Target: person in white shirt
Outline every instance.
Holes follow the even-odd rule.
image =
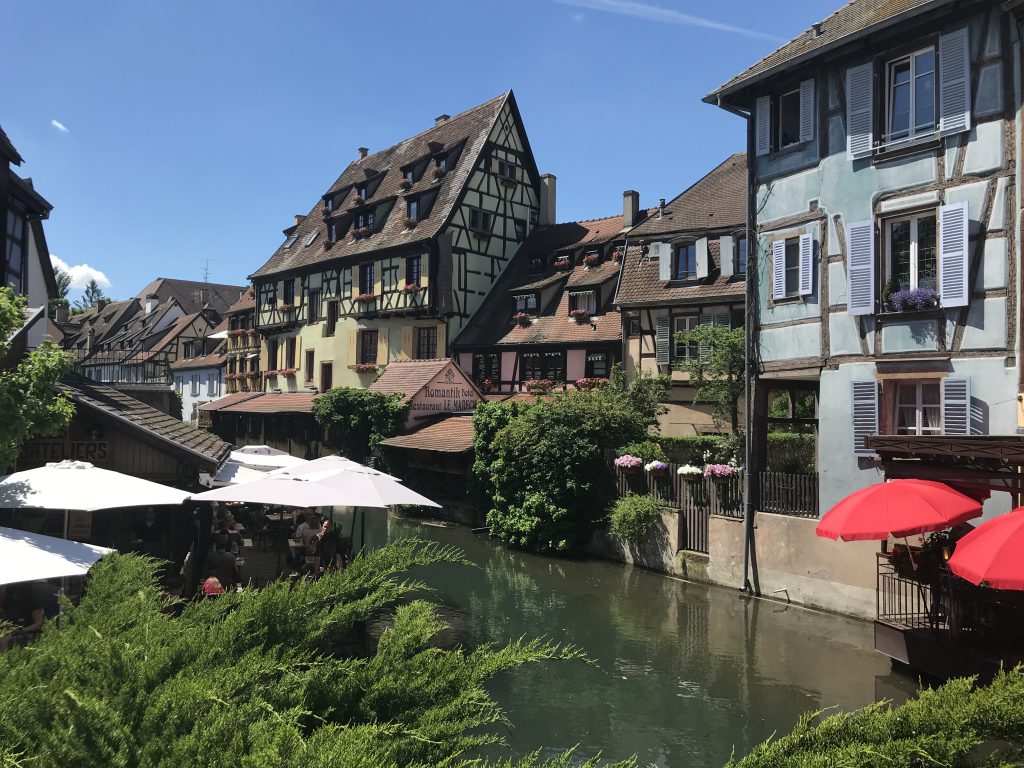
[[[303,521],[298,525],[291,538],[295,542],[295,546],[293,547],[294,561],[297,567],[302,565],[304,561],[304,555],[309,546],[310,542],[319,534],[321,526],[319,518],[311,509],[305,509],[303,516]]]

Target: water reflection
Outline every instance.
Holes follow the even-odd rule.
[[[739,755],[774,733],[789,731],[803,711],[828,707],[855,708],[875,700],[876,685],[884,687],[885,695],[912,690],[913,683],[890,673],[887,661],[872,650],[870,624],[774,603],[748,599],[731,590],[672,580],[652,573],[596,561],[573,562],[547,559],[510,551],[462,528],[450,528],[367,512],[365,541],[373,548],[394,537],[414,535],[458,546],[478,568],[436,566],[417,574],[434,588],[440,598],[464,612],[466,642],[503,642],[522,636],[542,636],[583,647],[596,664],[554,664],[531,667],[497,679],[491,689],[516,726],[506,737],[518,755],[543,747],[550,754],[578,744],[580,759],[602,752],[608,759],[637,754],[641,763],[663,766],[714,766],[723,764],[734,748]]]

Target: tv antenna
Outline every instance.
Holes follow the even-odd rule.
[[[211,258],[207,258],[204,262],[204,266],[203,281],[207,283],[209,282],[209,265],[212,260]]]

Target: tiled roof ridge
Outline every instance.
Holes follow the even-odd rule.
[[[573,220],[560,222],[550,225],[544,225],[544,228],[549,227],[562,226],[566,225],[595,223],[600,222],[609,221],[616,218],[624,218],[623,213],[613,214],[613,215],[597,217],[588,219]],[[537,229],[542,229],[542,227],[537,227]]]
[[[671,205],[683,197],[709,178],[735,160],[738,161],[740,157],[745,157],[745,151],[741,151],[734,153],[706,173],[673,198],[666,203],[666,207]]]

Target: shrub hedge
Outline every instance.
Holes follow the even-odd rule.
[[[681,464],[726,463],[734,457],[739,463],[743,464],[743,436],[708,435],[704,436],[658,436],[653,438],[660,445],[671,462]],[[797,474],[810,474],[816,471],[816,442],[814,434],[780,433],[768,434],[767,471]]]
[[[631,544],[639,544],[660,517],[660,502],[649,495],[636,496],[630,495],[618,499],[613,506],[610,518],[610,526],[612,531],[624,541]]]
[[[619,448],[616,452],[617,456],[630,455],[641,458],[646,463],[657,460],[664,461],[669,460],[664,450],[660,444],[652,439],[647,441],[630,443]]]

